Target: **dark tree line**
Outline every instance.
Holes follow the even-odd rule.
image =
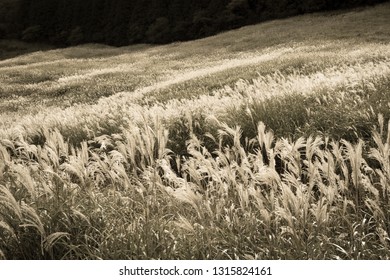
[[[372,5],[387,0],[231,0],[0,0],[0,38],[19,38],[26,41],[33,41],[46,42],[58,45],[73,45],[88,42],[104,43],[118,46],[136,43],[164,43],[194,39],[214,34],[218,32],[271,19],[279,18],[311,12],[353,7],[361,5]]]

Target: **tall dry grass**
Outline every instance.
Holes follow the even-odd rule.
[[[378,8],[336,16],[307,16],[250,27],[194,42],[156,47],[143,46],[118,49],[88,46],[32,54],[0,62],[0,258],[7,259],[389,259],[390,102],[389,49],[386,30],[388,4]],[[291,36],[292,25],[303,31]],[[240,44],[231,45],[232,37]]]
[[[277,138],[261,123],[257,124],[257,137],[243,141],[240,127],[232,128],[214,119],[219,128],[214,150],[209,150],[193,133],[187,144],[187,155],[180,157],[167,148],[168,132],[159,120],[124,134],[101,137],[75,148],[65,142],[58,131],[45,131],[46,143],[42,146],[23,142],[1,141],[1,238],[0,248],[4,258],[30,259],[71,258],[81,259],[150,258],[175,259],[213,258],[246,259],[258,258],[277,259],[385,259],[389,258],[388,182],[390,174],[389,162],[390,126],[384,127],[383,117],[379,116],[379,128],[373,132],[374,145],[367,150],[363,141],[353,144],[344,140],[339,142],[320,137],[300,138],[293,142],[283,138]]]

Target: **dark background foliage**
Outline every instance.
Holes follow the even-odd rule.
[[[271,19],[280,18],[305,13],[339,9],[376,4],[385,0],[281,0],[81,0],[0,0],[0,38],[15,38],[31,42],[41,42],[64,46],[90,42],[102,43],[119,46],[135,43],[164,43],[194,39],[215,34],[218,32]]]

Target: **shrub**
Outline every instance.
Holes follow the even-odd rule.
[[[27,28],[22,32],[22,40],[26,41],[31,42],[37,41],[42,39],[42,29],[40,25],[35,25]]]
[[[170,33],[170,26],[169,21],[167,18],[163,17],[158,17],[153,24],[151,24],[146,32],[146,35],[149,42],[154,43],[165,43],[170,41],[171,40]]]
[[[70,33],[67,39],[68,44],[72,45],[76,45],[82,43],[84,39],[83,31],[82,31],[81,27],[77,26],[79,27],[75,27]]]

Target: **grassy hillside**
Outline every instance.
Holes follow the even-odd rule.
[[[307,15],[250,26],[197,41],[160,46],[143,45],[115,48],[99,45],[90,45],[36,52],[0,61],[0,256],[12,259],[100,259],[237,259],[389,259],[390,207],[389,203],[390,181],[390,29],[390,3],[375,7],[344,12]]]

